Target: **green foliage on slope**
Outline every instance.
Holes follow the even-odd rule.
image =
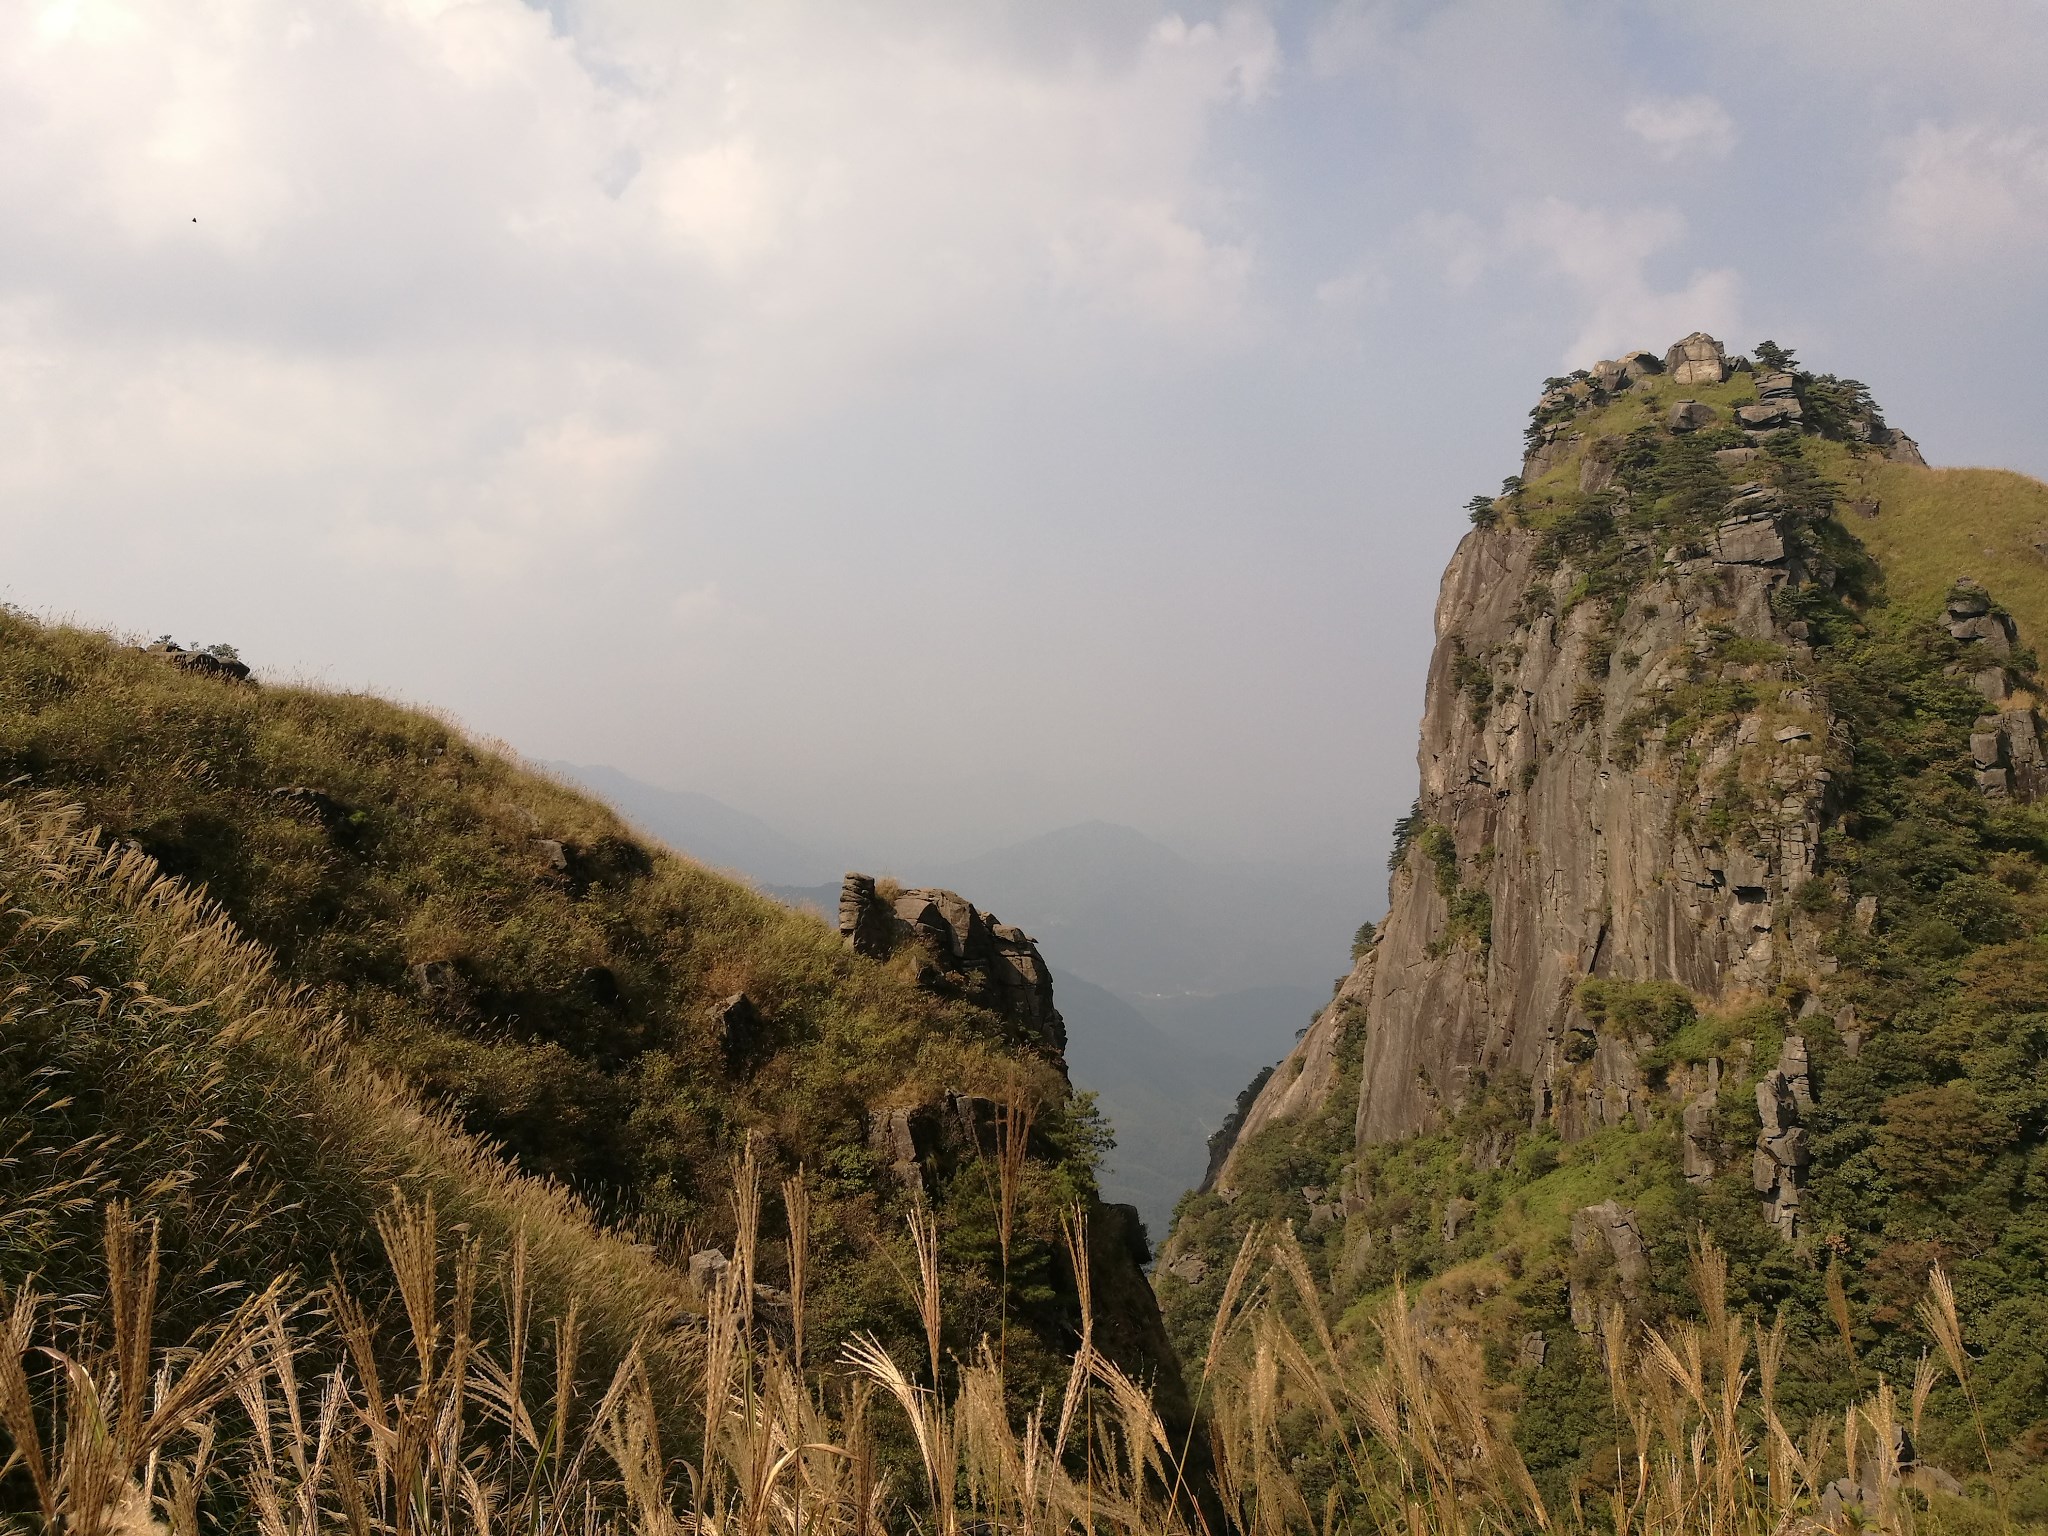
[[[873,1107],[934,1101],[949,1089],[1021,1100],[1038,1115],[1020,1201],[1007,1316],[1012,1373],[1022,1389],[1049,1372],[1073,1328],[1072,1279],[1059,1279],[1059,1214],[1092,1198],[1099,1131],[1056,1068],[996,1015],[916,986],[909,956],[888,967],[854,957],[822,923],[634,837],[604,806],[471,741],[443,720],[367,697],[226,681],[90,633],[0,614],[0,780],[76,804],[113,845],[137,848],[209,898],[273,963],[305,1014],[330,1018],[351,1057],[449,1110],[463,1131],[499,1142],[523,1172],[559,1180],[671,1261],[698,1247],[732,1245],[731,1161],[751,1134],[766,1164],[767,1231],[781,1227],[778,1180],[803,1168],[815,1205],[813,1335],[824,1349],[858,1326],[907,1339],[919,1330],[904,1276],[914,1270],[898,1191],[866,1137]],[[994,1179],[970,1160],[937,1193],[954,1284],[948,1341],[963,1354],[1006,1328],[993,1234]],[[309,1236],[297,1257],[309,1272],[325,1267],[329,1220],[362,1236],[355,1206],[322,1213],[318,1191],[305,1196]],[[744,991],[755,1016],[739,1036],[720,1025],[721,1001]],[[781,1246],[763,1248],[762,1280],[783,1285]],[[0,1229],[0,1267],[35,1262]],[[238,1145],[247,1116],[223,1114],[213,1134]],[[179,1070],[205,1075],[212,1058],[176,1048]],[[268,1264],[255,1249],[219,1263]]]
[[[0,1283],[12,1291],[33,1280],[63,1298],[88,1292],[96,1282],[102,1209],[117,1198],[154,1227],[168,1261],[157,1305],[159,1325],[176,1336],[205,1330],[244,1296],[280,1279],[296,1290],[341,1277],[373,1301],[390,1297],[374,1220],[401,1189],[502,1255],[524,1238],[528,1281],[559,1316],[575,1298],[592,1364],[608,1371],[640,1335],[657,1368],[678,1366],[688,1354],[674,1329],[692,1305],[678,1274],[640,1245],[600,1232],[580,1204],[558,1187],[523,1176],[382,1076],[210,905],[139,852],[108,849],[56,795],[0,803],[0,1176]]]

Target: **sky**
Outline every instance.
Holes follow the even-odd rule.
[[[1385,3],[1171,5],[1150,0],[643,0],[20,1],[0,8],[0,597],[38,615],[237,648],[269,678],[375,690],[432,706],[535,757],[604,763],[877,857],[945,859],[1091,817],[1126,823],[1204,857],[1376,862],[1415,785],[1415,733],[1436,588],[1469,498],[1518,468],[1519,431],[1544,375],[1706,328],[1740,348],[1772,336],[1816,367],[1862,378],[1935,463],[1990,463],[2048,475],[2048,8],[2040,0]]]

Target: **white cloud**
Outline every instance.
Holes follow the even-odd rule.
[[[1713,96],[1696,94],[1676,97],[1645,97],[1634,102],[1623,115],[1624,126],[1641,140],[1662,160],[1673,161],[1692,154],[1715,159],[1725,158],[1732,150],[1737,138],[1735,121]]]
[[[1537,254],[1550,272],[1576,288],[1583,308],[1578,330],[1563,357],[1564,366],[1582,366],[1631,346],[1661,347],[1668,341],[1698,328],[1726,336],[1737,328],[1740,314],[1739,281],[1731,268],[1696,270],[1680,289],[1659,290],[1646,270],[1652,257],[1680,241],[1687,231],[1684,216],[1669,208],[1604,209],[1580,206],[1555,197],[1511,208],[1504,224],[1503,241],[1508,250]]]
[[[1317,302],[1326,309],[1337,312],[1355,312],[1384,303],[1391,292],[1392,285],[1388,274],[1376,264],[1364,263],[1340,273],[1318,284],[1314,291]]]
[[[1916,256],[1949,260],[2014,255],[2035,263],[2043,239],[2048,237],[2048,132],[2030,127],[2000,129],[1984,124],[1943,125],[1923,122],[1898,148],[1899,172],[1886,191],[1883,212],[1885,230],[1893,244]]]
[[[688,517],[651,488],[678,483],[699,454],[794,430],[933,358],[1227,347],[1256,335],[1255,247],[1207,166],[1213,124],[1268,97],[1282,61],[1273,26],[1251,7],[1192,23],[1166,7],[1099,23],[1085,45],[1020,49],[1002,10],[872,13],[764,0],[681,7],[589,0],[559,35],[545,11],[510,0],[449,4],[348,0],[307,8],[218,0],[174,7],[71,0],[0,10],[0,136],[37,152],[0,158],[0,200],[13,212],[0,270],[0,380],[32,367],[41,381],[0,424],[0,492],[118,523],[130,470],[157,503],[205,504],[224,522],[260,493],[269,524],[290,520],[361,561],[529,572],[635,517]]]

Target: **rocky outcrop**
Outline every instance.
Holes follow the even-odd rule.
[[[1809,1056],[1804,1039],[1798,1035],[1787,1036],[1777,1064],[1757,1081],[1755,1093],[1760,1125],[1752,1161],[1752,1185],[1765,1202],[1767,1218],[1785,1241],[1791,1242],[1803,1232],[1800,1209],[1806,1169],[1810,1159],[1805,1121],[1812,1108]]]
[[[1804,424],[1804,407],[1798,395],[1796,377],[1786,372],[1757,373],[1754,383],[1758,398],[1754,404],[1736,407],[1736,422],[1750,432],[1764,433],[1790,428],[1797,429]]]
[[[1002,1109],[993,1099],[951,1090],[933,1104],[889,1106],[872,1111],[868,1119],[867,1147],[900,1190],[913,1201],[924,1201],[933,1191],[927,1182],[927,1170],[935,1170],[942,1176],[966,1160],[1001,1155],[998,1125]]]
[[[1673,345],[1665,355],[1664,366],[1677,385],[1719,384],[1728,377],[1728,362],[1720,341],[1702,332],[1694,332]]]
[[[841,938],[858,953],[881,959],[909,947],[918,957],[918,982],[933,991],[965,997],[1001,1015],[1047,1052],[1062,1055],[1066,1042],[1065,1024],[1053,1002],[1052,976],[1034,941],[1018,927],[1002,923],[953,891],[936,888],[899,889],[885,895],[875,878],[848,872],[842,885],[838,915]]]
[[[1592,1335],[1599,1326],[1599,1297],[1609,1287],[1602,1283],[1611,1268],[1613,1287],[1625,1301],[1636,1301],[1649,1274],[1648,1259],[1635,1210],[1611,1200],[1575,1210],[1571,1219],[1570,1238],[1574,1259],[1568,1302],[1574,1328],[1578,1333]]]
[[[2018,638],[2011,618],[1993,605],[1987,591],[1971,577],[1958,578],[1945,601],[1945,619],[1950,635],[1958,642],[1962,655],[1952,672],[1968,678],[1972,686],[1990,702],[2001,703],[2011,695],[2009,664]]]
[[[886,962],[901,956],[914,966],[919,986],[987,1008],[1007,1022],[1020,1040],[1047,1056],[1065,1076],[1066,1027],[1055,1005],[1051,973],[1032,938],[948,889],[903,888],[854,871],[843,878],[837,922],[843,942],[858,954]],[[1133,1374],[1149,1382],[1164,1420],[1185,1436],[1194,1414],[1145,1268],[1151,1256],[1141,1216],[1134,1206],[1091,1200],[1088,1206],[1088,1261],[1100,1347]],[[978,1161],[1001,1158],[1006,1110],[995,1099],[955,1089],[920,1102],[887,1102],[868,1110],[865,1144],[878,1173],[901,1200],[914,1205],[936,1203],[961,1170]],[[1035,1156],[1050,1152],[1027,1132]]]
[[[2030,704],[1978,717],[1970,738],[1977,785],[1986,795],[2032,802],[2048,789],[2048,759],[2043,756],[2038,717]]]
[[[879,899],[876,879],[864,874],[849,872],[844,876],[838,906],[838,926],[843,939],[854,952],[870,958],[880,958],[887,955],[893,943],[894,919],[888,904]]]
[[[721,999],[712,1009],[713,1024],[728,1064],[737,1065],[752,1055],[763,1035],[764,1021],[758,1009],[744,991]]]
[[[239,659],[230,647],[218,646],[207,649],[188,649],[166,638],[142,648],[144,654],[155,656],[182,671],[225,681],[244,682],[251,680],[251,669]]]
[[[1699,1184],[1710,1182],[1718,1170],[1716,1113],[1722,1073],[1722,1062],[1714,1057],[1702,1071],[1673,1073],[1671,1081],[1672,1094],[1680,1101],[1681,1151],[1682,1171],[1688,1183]]]
[[[1887,428],[1873,438],[1888,461],[1923,467],[1927,464],[1916,441],[1904,433],[1895,429]]]

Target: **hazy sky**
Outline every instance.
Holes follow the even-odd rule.
[[[1414,787],[1414,732],[1438,572],[1464,525],[1459,505],[1516,468],[1520,427],[1544,374],[1704,326],[1745,347],[1766,334],[1867,383],[1934,461],[2048,469],[2048,11],[2039,1],[1194,5],[1131,0],[892,3],[335,0],[15,3],[0,7],[0,595],[34,612],[239,648],[265,669],[429,701],[537,756],[603,763],[901,857],[939,857],[1092,816],[1127,822],[1192,850],[1286,858],[1375,857]]]

